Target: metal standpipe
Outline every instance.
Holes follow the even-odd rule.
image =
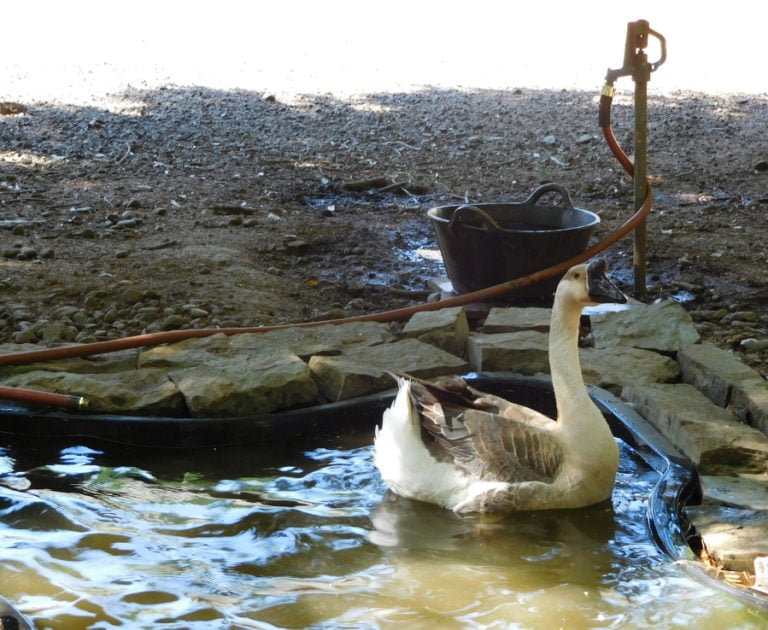
[[[652,30],[647,20],[639,20],[628,23],[623,67],[616,70],[608,70],[604,92],[609,89],[611,97],[615,80],[622,76],[632,76],[635,83],[634,104],[634,162],[633,166],[634,194],[634,210],[642,207],[649,192],[647,177],[647,130],[648,126],[647,85],[651,75],[666,59],[666,42],[663,36]],[[634,295],[641,300],[646,297],[646,269],[647,235],[646,221],[642,220],[636,227],[634,233],[633,265],[634,275]],[[661,55],[659,60],[649,64],[645,49],[648,44],[648,35],[653,35],[661,44]]]

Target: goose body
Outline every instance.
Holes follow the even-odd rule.
[[[484,513],[584,507],[611,497],[619,458],[618,446],[603,416],[589,396],[582,377],[578,351],[579,320],[584,306],[604,302],[626,302],[624,295],[607,279],[603,260],[572,267],[559,283],[555,294],[549,337],[549,362],[558,413],[556,419],[470,387],[460,377],[433,383],[400,376],[396,400],[383,414],[382,425],[375,430],[375,463],[388,487],[398,495],[443,506],[459,513]]]

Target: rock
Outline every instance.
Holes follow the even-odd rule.
[[[754,561],[756,557],[768,555],[768,540],[763,533],[768,530],[768,511],[741,509],[716,505],[706,504],[701,506],[688,507],[684,510],[696,527],[711,559],[721,570],[752,573],[754,569]]]
[[[132,305],[139,303],[143,299],[143,295],[142,291],[134,287],[129,287],[120,292],[120,299],[123,303],[127,304]]]
[[[715,310],[698,310],[690,311],[689,314],[695,322],[713,322],[722,320],[728,313],[727,309],[722,308]]]
[[[734,507],[768,511],[768,473],[741,473],[730,475],[703,475],[699,477],[700,484],[704,500],[708,502],[715,502]]]
[[[595,347],[628,346],[663,352],[676,352],[680,347],[699,342],[700,337],[694,326],[690,316],[683,307],[671,300],[667,300],[649,305],[627,310],[591,315],[590,319]]]
[[[187,324],[188,320],[184,317],[175,313],[164,318],[160,324],[160,329],[164,331],[176,330],[181,328]]]
[[[3,378],[3,385],[19,387],[85,397],[89,402],[89,410],[94,413],[115,414],[130,414],[154,416],[187,416],[183,397],[180,392],[168,378],[165,371],[148,369],[117,372],[79,374],[65,371],[33,370]]]
[[[31,260],[37,258],[38,254],[36,249],[32,247],[28,246],[22,246],[18,251],[16,258],[20,260]]]
[[[48,323],[38,331],[38,335],[44,344],[49,345],[55,342],[68,341],[74,341],[78,331],[74,326],[70,326],[60,322]]]
[[[758,372],[742,363],[734,354],[709,343],[687,345],[680,349],[677,357],[681,370],[683,381],[694,386],[720,407],[727,407],[731,400],[734,386],[745,381],[757,381],[765,385],[764,381]]]
[[[551,318],[551,309],[539,307],[511,307],[507,308],[499,307],[494,307],[489,312],[482,327],[482,332],[487,333],[512,332],[522,330],[534,330],[542,332],[548,332]]]
[[[739,382],[733,387],[730,403],[730,407],[736,417],[765,434],[768,435],[768,384],[763,380],[752,379]]]
[[[625,387],[622,391],[622,399],[635,405],[636,409],[695,464],[703,474],[722,474],[735,471],[744,472],[763,472],[768,466],[768,438],[759,431],[746,426],[739,422],[733,414],[714,404],[690,384],[649,384]]]
[[[467,343],[467,353],[472,369],[476,371],[509,371],[527,374],[544,373],[549,372],[548,349],[548,335],[541,332],[524,330],[516,332],[494,334],[478,333],[470,333]]]
[[[616,347],[603,349],[587,348],[580,349],[580,361],[585,382],[619,393],[623,386],[650,383],[672,383],[679,379],[680,369],[676,361],[669,357],[650,351],[637,348],[625,348]]]
[[[360,364],[372,366],[391,372],[403,372],[413,376],[426,379],[445,375],[466,373],[469,368],[469,364],[461,358],[415,339],[405,339],[396,342],[366,347],[355,346],[344,350],[343,356]]]
[[[13,334],[13,342],[17,344],[25,344],[35,342],[37,339],[37,331],[28,328],[17,332]]]
[[[768,349],[768,339],[747,338],[740,341],[739,344],[739,348],[745,352],[753,353],[758,352],[762,352]]]
[[[329,324],[303,328],[291,328],[260,333],[233,335],[231,341],[232,349],[248,348],[258,351],[265,344],[275,347],[285,348],[307,360],[312,356],[318,354],[342,354],[346,348],[357,346],[365,347],[387,343],[394,340],[394,336],[386,324],[374,322],[352,322],[343,325]]]
[[[194,417],[219,417],[251,415],[319,403],[320,399],[318,390],[308,365],[294,354],[287,351],[277,351],[267,354],[254,355],[242,354],[193,367],[169,371],[169,376],[183,394],[189,413]]]
[[[319,355],[311,357],[309,365],[322,396],[331,401],[337,401],[366,395],[392,388],[395,382],[391,374],[384,370],[345,356],[323,356]]]
[[[756,312],[752,311],[737,311],[728,313],[720,320],[724,323],[728,323],[737,321],[746,322],[754,322],[758,321],[758,316]]]
[[[466,342],[469,330],[466,313],[463,307],[455,307],[429,311],[424,311],[414,314],[405,325],[402,332],[404,336],[416,338],[423,342],[440,348],[456,356],[462,356],[465,352]]]

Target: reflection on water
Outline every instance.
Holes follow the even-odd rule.
[[[372,462],[370,435],[328,440],[308,451],[290,444],[248,449],[220,449],[207,453],[128,452],[113,448],[14,446],[0,451],[0,594],[15,603],[41,627],[64,628],[158,627],[181,628],[433,628],[671,628],[755,628],[767,621],[728,597],[696,583],[665,559],[645,537],[645,498],[655,483],[655,474],[625,448],[613,503],[582,510],[519,514],[496,518],[459,518],[448,511],[387,495]]]

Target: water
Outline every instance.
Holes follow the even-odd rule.
[[[513,515],[500,518],[461,519],[445,510],[388,496],[373,465],[369,431],[362,435],[326,438],[308,447],[283,443],[264,447],[176,453],[56,445],[10,446],[0,452],[0,593],[18,605],[39,627],[54,628],[433,628],[757,628],[768,624],[768,619],[721,593],[699,584],[659,553],[645,534],[645,500],[657,476],[625,446],[613,504],[572,511]]]

